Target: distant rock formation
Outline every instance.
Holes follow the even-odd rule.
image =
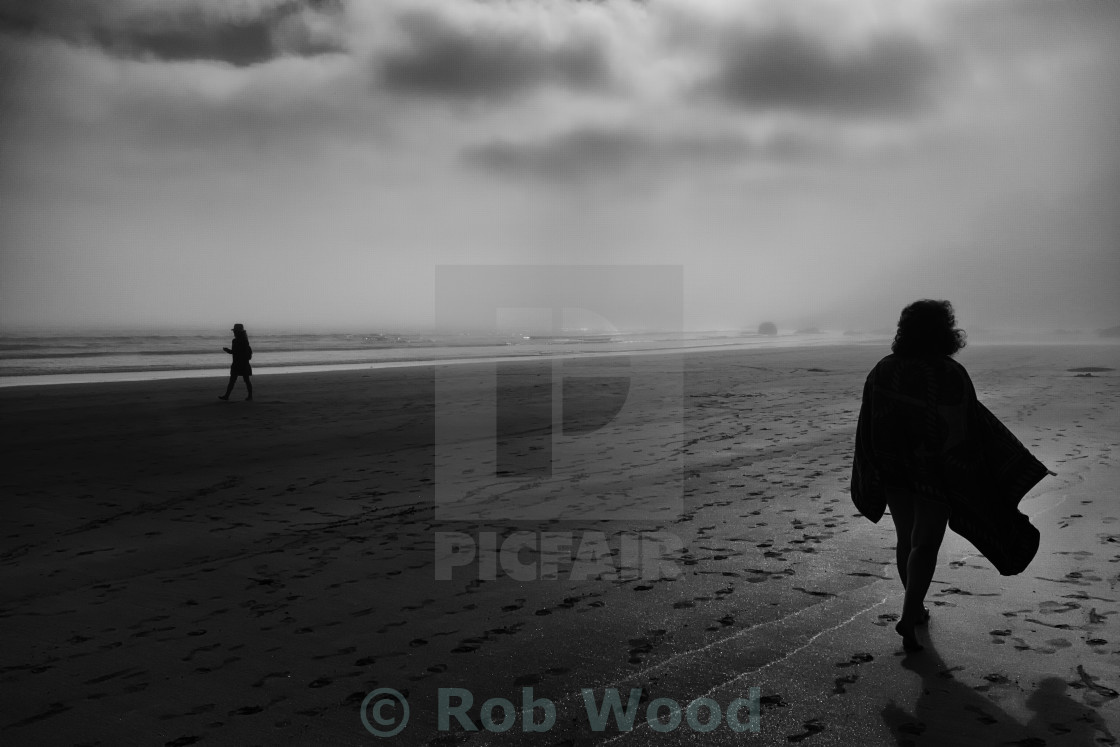
[[[1102,337],[1120,337],[1120,325],[1112,327],[1098,330],[1098,334]]]
[[[758,326],[758,334],[767,335],[777,335],[777,329],[775,324],[771,322],[764,322]]]

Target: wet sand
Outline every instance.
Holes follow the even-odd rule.
[[[362,701],[376,688],[394,688],[409,700],[410,720],[392,744],[589,744],[613,739],[633,743],[1112,745],[1120,734],[1120,507],[1120,379],[1117,371],[1070,371],[1084,367],[1120,369],[1120,346],[973,346],[960,354],[983,401],[1059,476],[1042,482],[1021,505],[1042,532],[1041,552],[1023,575],[1002,578],[959,537],[948,536],[928,601],[933,614],[926,652],[904,656],[892,626],[901,601],[888,518],[876,526],[857,516],[847,493],[851,448],[863,377],[884,351],[875,346],[689,353],[679,362],[684,432],[666,431],[674,457],[617,461],[604,452],[595,470],[624,469],[653,485],[680,485],[679,511],[643,520],[568,513],[530,521],[451,521],[436,516],[437,375],[433,367],[255,377],[256,402],[218,402],[221,379],[20,388],[0,391],[5,424],[0,584],[0,741],[6,744],[377,744],[360,719]],[[438,532],[507,540],[518,532],[558,534],[612,554],[595,558],[607,578],[579,577],[561,562],[554,580],[487,573],[477,564],[451,568],[451,580],[435,580]],[[437,693],[448,687],[466,688],[479,702],[501,696],[520,706],[523,687],[555,703],[555,723],[547,733],[522,733],[522,721],[504,733],[437,728]],[[663,696],[684,704],[704,695],[724,707],[759,687],[761,732],[655,730],[643,721],[648,702]],[[502,428],[530,454],[539,442],[547,363],[508,363]],[[591,732],[580,689],[610,689],[641,688],[640,716],[630,732]],[[585,390],[563,416],[574,432],[595,430],[597,408],[612,399],[607,389]],[[486,387],[486,367],[471,364],[439,382],[466,403]],[[642,537],[668,538],[654,575],[626,543]],[[635,440],[655,439],[663,424],[652,412],[633,432]],[[540,566],[541,555],[522,549],[510,567]]]

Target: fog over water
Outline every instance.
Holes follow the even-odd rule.
[[[236,320],[253,329],[425,329],[437,323],[437,268],[448,265],[632,265],[635,279],[614,288],[614,299],[640,306],[658,291],[641,267],[681,267],[680,317],[686,330],[753,329],[768,319],[784,329],[874,330],[892,326],[902,305],[919,297],[950,298],[969,330],[1095,331],[1120,324],[1120,89],[1120,5],[1110,2],[822,0],[477,1],[191,0],[0,3],[0,330],[227,329]]]

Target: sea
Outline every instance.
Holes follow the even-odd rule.
[[[399,333],[384,331],[361,333],[312,333],[268,332],[251,335],[254,375],[315,371],[397,367],[490,360],[510,360],[549,357],[582,357],[682,350],[789,347],[884,342],[882,334],[823,331],[780,331],[775,335],[736,331],[599,333],[579,330],[555,335],[534,335],[519,333]],[[196,332],[143,333],[132,334],[26,333],[0,334],[0,387],[201,377],[227,374],[230,358],[221,348],[231,345],[228,335]]]

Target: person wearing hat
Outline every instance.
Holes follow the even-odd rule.
[[[230,347],[223,348],[224,352],[232,355],[232,361],[227,389],[224,395],[219,395],[219,399],[228,400],[231,393],[239,376],[243,378],[247,389],[247,395],[246,400],[251,401],[253,390],[251,380],[252,370],[250,362],[252,351],[244,326],[240,323],[236,323],[232,329],[234,336]]]

